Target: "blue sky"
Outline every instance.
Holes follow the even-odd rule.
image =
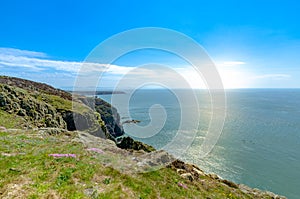
[[[160,27],[172,29],[183,33],[197,41],[207,52],[216,64],[226,88],[300,88],[300,28],[299,24],[300,14],[300,4],[295,1],[177,1],[138,1],[60,1],[56,0],[48,1],[21,1],[13,0],[0,2],[0,74],[15,76],[45,82],[58,87],[72,87],[76,74],[76,69],[96,45],[113,35],[133,28],[148,27]],[[164,53],[146,51],[117,60],[112,74],[121,76],[125,70],[153,60],[175,66],[181,60],[173,59]],[[187,79],[192,74],[185,71]],[[191,84],[197,84],[196,80]]]

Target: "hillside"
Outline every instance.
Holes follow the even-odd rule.
[[[0,198],[284,198],[271,193],[249,188],[220,178],[213,174],[206,174],[197,166],[188,164],[175,159],[165,151],[155,151],[152,147],[136,141],[128,137],[123,138],[121,142],[116,144],[114,139],[124,134],[117,110],[109,104],[98,98],[94,99],[78,95],[73,97],[73,104],[71,94],[47,85],[21,79],[1,76],[0,82]]]

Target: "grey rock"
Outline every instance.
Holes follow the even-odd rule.
[[[191,181],[195,180],[194,179],[193,175],[190,173],[184,173],[180,175],[182,177]]]
[[[196,168],[193,168],[193,172],[194,172],[199,176],[205,176],[205,173],[202,171]]]

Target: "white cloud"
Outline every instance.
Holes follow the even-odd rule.
[[[45,70],[49,68],[60,71],[63,71],[75,73],[80,72],[84,73],[93,72],[107,72],[113,74],[120,74],[122,75],[134,68],[132,67],[128,67],[113,65],[94,63],[84,63],[80,62],[68,61],[55,60],[47,59],[48,56],[44,53],[30,51],[8,48],[0,48],[0,66],[5,67],[18,67],[30,69],[34,71],[41,71]]]
[[[23,56],[28,57],[36,57],[43,58],[48,57],[45,53],[32,51],[16,49],[12,48],[1,48],[0,46],[0,54],[7,55]]]
[[[228,61],[218,62],[216,64],[217,68],[222,80],[223,84],[225,88],[243,88],[248,87],[251,83],[249,77],[252,76],[250,72],[249,71],[248,72],[246,67],[240,67],[247,64],[246,62],[240,60],[236,61],[232,61]]]
[[[154,81],[167,80],[172,86],[180,88],[182,85],[186,85],[179,76],[183,77],[186,82],[193,88],[206,88],[205,81],[192,66],[187,66],[179,68],[169,68],[170,70],[163,67],[156,66],[152,67],[142,67],[135,71],[136,67],[132,67],[97,63],[85,63],[72,61],[52,60],[44,53],[8,48],[0,48],[0,65],[2,74],[8,74],[19,72],[18,76],[22,77],[22,73],[30,74],[31,72],[35,72],[45,79],[48,73],[49,83],[58,81],[65,85],[68,81],[73,82],[78,74],[87,79],[86,86],[93,86],[94,80],[98,80],[101,73],[104,75],[101,80],[104,85],[114,87],[123,77],[128,81],[125,86],[129,86],[130,83],[134,84],[140,81],[149,82]],[[219,64],[216,64],[225,88],[241,88],[250,87],[261,79],[273,79],[277,80],[290,78],[291,76],[287,74],[257,74],[247,71],[247,67],[238,67],[247,63],[240,61],[226,61]],[[60,80],[62,73],[71,75],[68,77],[64,74],[65,80]],[[53,73],[57,73],[51,79],[49,75],[54,74]]]
[[[246,64],[245,62],[239,61],[226,61],[224,62],[215,64],[219,67],[227,67],[238,66]]]
[[[58,70],[62,70],[72,72],[77,72],[80,66],[80,63],[76,62],[59,61],[44,59],[36,58],[21,56],[10,55],[0,54],[0,63],[2,66],[15,67],[21,67],[30,68],[33,70],[43,70],[47,68],[52,68]]]
[[[120,79],[125,78],[127,87],[132,83],[141,81],[148,82],[154,81],[158,82],[167,80],[167,83],[175,87],[181,87],[187,83],[193,88],[205,88],[205,82],[199,74],[193,68],[188,66],[180,68],[168,68],[156,66],[150,67],[142,67],[137,70],[133,67],[112,65],[97,63],[86,63],[70,61],[52,60],[44,53],[8,48],[0,48],[0,66],[4,67],[9,73],[9,67],[18,67],[24,69],[19,71],[31,72],[29,71],[38,72],[41,74],[47,73],[46,70],[51,69],[55,72],[73,74],[74,79],[78,74],[86,80],[84,84],[87,86],[93,86],[94,80],[98,79],[101,73],[104,74],[102,82],[106,81],[113,85],[115,83],[116,85]],[[245,77],[246,76],[231,68],[221,67],[220,66],[219,71],[225,87],[238,87],[243,86]],[[237,61],[222,62],[222,66],[232,66],[245,64],[245,62]],[[180,76],[184,79],[178,77]]]
[[[277,79],[283,79],[290,78],[291,76],[287,74],[265,74],[263,75],[259,75],[251,77],[251,79],[270,79],[268,78]]]

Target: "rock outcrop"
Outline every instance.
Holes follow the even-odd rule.
[[[286,197],[278,195],[268,191],[262,191],[258,189],[254,188],[254,189],[247,186],[243,184],[237,184],[231,181],[222,178],[215,174],[210,173],[210,174],[205,173],[205,172],[195,165],[186,163],[180,160],[175,160],[170,164],[166,166],[176,171],[181,177],[188,180],[192,182],[195,181],[199,181],[203,183],[213,184],[217,184],[219,183],[227,185],[230,189],[237,190],[249,195],[252,198],[263,198],[282,199],[286,199]]]
[[[142,150],[146,152],[151,152],[156,150],[151,146],[141,142],[135,140],[129,137],[123,137],[120,142],[117,143],[117,146],[123,149],[129,149],[138,150]]]
[[[52,87],[47,85],[20,79],[0,76],[0,113],[5,112],[15,116],[22,117],[26,121],[21,128],[26,129],[31,129],[32,132],[37,131],[37,136],[53,136],[61,134],[72,138],[71,142],[80,142],[87,148],[97,148],[102,154],[93,156],[99,161],[103,161],[103,165],[114,168],[122,173],[126,173],[130,174],[141,173],[157,169],[172,169],[174,174],[183,179],[189,186],[193,186],[210,193],[212,189],[225,189],[231,193],[237,193],[238,196],[248,196],[244,198],[286,198],[272,193],[250,188],[244,185],[225,180],[214,174],[207,174],[195,165],[190,164],[177,160],[165,151],[161,150],[157,151],[152,147],[143,143],[124,136],[124,131],[120,122],[120,117],[116,109],[106,102],[98,98],[89,98],[82,96],[73,96],[69,93]],[[26,130],[14,129],[7,129],[5,125],[1,124],[0,131],[9,133],[14,132],[27,132]],[[8,157],[15,154],[11,153],[2,153],[2,156]],[[178,186],[187,189],[187,185],[178,182]],[[104,138],[110,139],[99,139]]]
[[[100,115],[76,98],[72,98],[71,94],[44,84],[42,84],[26,80],[16,78],[4,77],[0,77],[0,110],[24,118],[26,122],[24,122],[22,128],[59,128],[71,131],[78,130],[83,130],[100,137],[109,137],[109,133],[105,127],[105,125]]]
[[[72,100],[72,95],[69,93],[59,89],[57,89],[53,87],[46,84],[36,82],[19,78],[13,77],[4,76],[0,76],[0,84],[8,85],[11,86],[21,88],[28,91],[33,92],[35,91],[44,93],[61,97],[61,98],[69,100]]]
[[[28,94],[25,90],[21,89],[16,89],[11,86],[0,84],[0,108],[5,111],[9,113],[24,117],[29,122],[23,126],[28,128],[39,127],[49,127],[66,128],[67,125],[62,116],[52,105],[45,102],[36,98],[32,95]]]
[[[95,110],[101,115],[101,119],[105,122],[105,125],[110,134],[111,135],[116,138],[117,137],[124,135],[125,132],[124,131],[120,121],[120,117],[116,109],[108,103],[101,99],[97,98],[95,98]]]
[[[65,91],[60,90],[44,84],[22,79],[10,77],[0,76],[0,110],[4,111],[11,114],[22,117],[26,121],[21,127],[28,129],[37,128],[52,128],[65,129],[69,131],[76,131],[74,130],[86,131],[91,134],[98,137],[111,139],[116,142],[118,140],[118,146],[124,149],[143,150],[147,152],[153,151],[154,148],[143,143],[136,141],[129,137],[119,138],[125,134],[122,126],[119,115],[116,109],[108,103],[99,98],[87,97],[76,94],[72,95]]]

